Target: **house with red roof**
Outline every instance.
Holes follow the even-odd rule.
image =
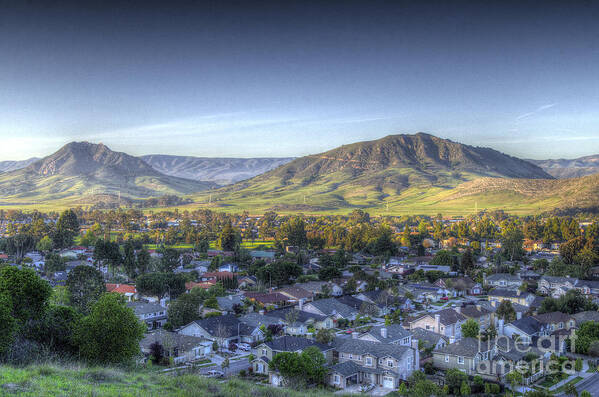
[[[137,292],[135,286],[126,284],[120,284],[106,283],[106,292],[113,292],[118,293],[126,297],[127,301],[131,301],[137,296]]]

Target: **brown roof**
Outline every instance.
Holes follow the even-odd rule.
[[[288,296],[295,299],[307,299],[312,298],[313,294],[310,292],[300,287],[294,286],[290,286],[288,287],[282,288],[277,291],[278,292]]]

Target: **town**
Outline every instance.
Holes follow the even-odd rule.
[[[597,395],[599,391],[599,220],[594,216],[552,214],[519,218],[497,210],[464,217],[424,216],[372,216],[359,209],[346,216],[287,215],[268,212],[260,216],[214,212],[208,210],[147,212],[131,209],[103,211],[77,208],[59,214],[0,209],[2,223],[0,289],[6,300],[0,315],[16,317],[14,321],[3,321],[1,352],[15,362],[26,362],[43,347],[54,354],[72,354],[106,364],[131,360],[172,376],[183,373],[212,378],[238,378],[259,384],[296,389],[314,387],[343,394],[426,396],[433,395]]]

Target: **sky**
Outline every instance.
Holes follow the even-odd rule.
[[[302,1],[176,2],[81,2],[0,0],[0,161],[48,155],[70,140],[101,142],[113,149],[133,154],[168,154],[219,157],[286,157],[316,153],[356,141],[376,139],[391,134],[425,132],[462,143],[493,148],[522,158],[572,158],[599,152],[599,2],[457,1]]]

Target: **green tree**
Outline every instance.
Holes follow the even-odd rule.
[[[136,274],[137,263],[136,265],[135,251],[132,242],[128,239],[123,246],[123,266],[126,273],[130,278],[135,278]]]
[[[57,248],[62,248],[67,247],[72,245],[75,236],[79,235],[80,227],[79,222],[76,214],[71,208],[62,212],[56,224],[56,228],[55,233],[53,240]]]
[[[511,301],[507,300],[503,300],[496,310],[496,314],[498,318],[503,319],[506,323],[509,322],[514,321],[516,318],[516,314],[515,310],[512,305]]]
[[[462,336],[465,337],[477,338],[479,334],[480,329],[479,325],[474,319],[470,318],[465,322],[461,325]]]
[[[430,262],[431,265],[438,266],[452,266],[453,264],[453,257],[449,251],[445,250],[439,250],[434,256]]]
[[[468,379],[468,376],[463,372],[454,368],[452,368],[448,370],[447,369],[445,379],[445,384],[448,385],[450,393],[458,395],[460,394],[461,388],[462,383]]]
[[[241,243],[241,237],[239,233],[233,227],[230,221],[225,224],[220,233],[217,240],[217,248],[218,248],[224,251],[234,251]]]
[[[311,383],[320,384],[324,383],[325,378],[327,371],[326,364],[326,360],[322,352],[316,346],[312,346],[305,349],[300,355],[300,357],[306,378]]]
[[[145,247],[142,247],[140,251],[137,254],[137,261],[136,265],[138,274],[144,274],[148,271],[150,264],[150,255],[148,251]]]
[[[31,269],[21,269],[11,266],[7,266],[0,269],[0,296],[4,295],[10,298],[10,307],[12,315],[17,322],[17,326],[22,326],[33,320],[41,318],[47,308],[47,304],[52,292],[50,285],[46,281],[42,279]]]
[[[179,252],[175,249],[171,248],[167,248],[162,250],[162,257],[160,261],[160,271],[165,272],[171,272],[175,270],[180,264],[180,256]]]
[[[74,354],[77,350],[77,345],[74,339],[74,334],[78,323],[81,319],[82,315],[78,311],[71,307],[66,306],[50,305],[43,318],[34,324],[30,332],[31,338],[43,344],[58,353],[67,353]]]
[[[135,315],[132,309],[127,307],[124,298],[114,293],[106,293],[92,306],[90,314],[82,319],[78,324],[75,335],[75,339],[78,343],[81,356],[92,362],[105,363],[120,363],[129,361],[140,352],[139,343],[143,337],[146,327]]]
[[[13,342],[15,337],[15,333],[17,329],[17,324],[12,312],[13,303],[9,295],[3,292],[0,296],[0,355],[4,354],[9,349]]]
[[[52,240],[49,236],[44,236],[36,245],[36,250],[43,252],[47,252],[51,251],[54,245],[54,244]]]
[[[463,396],[470,396],[471,394],[471,389],[467,381],[463,381],[460,388],[460,395]]]
[[[304,220],[300,217],[293,217],[286,222],[280,227],[280,231],[283,238],[287,240],[287,244],[291,246],[306,247],[308,242],[306,234],[305,225]]]
[[[523,259],[522,258],[524,254],[523,245],[524,237],[522,232],[520,228],[514,225],[510,225],[504,229],[501,237],[502,251],[503,256],[511,261]]]
[[[196,295],[188,294],[183,294],[173,301],[172,301],[168,307],[168,315],[169,321],[173,327],[177,328],[188,324],[195,320],[199,319],[199,307],[200,301]]]
[[[149,273],[139,276],[136,280],[136,289],[140,294],[150,296],[155,296],[161,299],[168,293],[171,299],[175,299],[181,294],[185,292],[185,277],[183,274],[179,274],[160,272]]]
[[[76,267],[67,275],[66,286],[69,292],[71,304],[81,312],[86,314],[90,309],[92,304],[97,301],[106,290],[103,276],[101,272],[91,266],[81,265]]]

